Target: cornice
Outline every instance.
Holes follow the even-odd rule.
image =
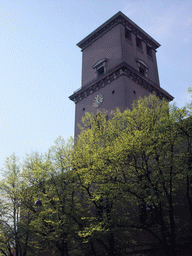
[[[115,80],[122,76],[125,76],[132,80],[148,91],[152,93],[153,91],[160,99],[164,98],[169,101],[172,101],[174,97],[160,87],[156,85],[151,81],[147,78],[140,75],[137,71],[132,68],[125,62],[121,63],[116,68],[109,73],[105,75],[102,79],[92,82],[88,84],[72,94],[72,95],[68,98],[76,103],[77,103],[81,101],[85,98],[104,87],[108,85]]]
[[[138,26],[131,20],[121,12],[119,12],[116,14],[111,18],[99,27],[86,37],[77,44],[77,46],[81,48],[83,50],[91,44],[97,40],[111,29],[119,24],[121,24],[126,27],[130,29],[132,32],[133,33],[141,38],[145,43],[150,45],[153,49],[156,49],[161,45],[156,41],[143,30]]]

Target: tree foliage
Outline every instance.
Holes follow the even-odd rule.
[[[191,144],[190,121],[186,117],[188,113],[185,108],[180,110],[174,105],[170,108],[165,100],[158,99],[155,95],[151,95],[134,103],[132,110],[125,110],[123,114],[118,110],[109,115],[98,112],[97,116],[87,113],[83,120],[82,132],[79,136],[75,146],[73,165],[79,179],[81,186],[87,194],[89,206],[95,214],[89,214],[89,224],[81,234],[88,239],[98,239],[105,234],[106,238],[103,242],[108,255],[117,255],[122,247],[119,243],[118,236],[124,232],[126,233],[126,241],[138,243],[142,242],[147,244],[149,240],[161,244],[168,255],[176,255],[176,248],[181,230],[181,226],[186,228],[191,226],[191,220],[184,220],[180,209],[185,209],[187,199],[188,204],[191,208],[191,185],[189,181],[191,176],[191,169],[185,156],[191,155]],[[136,236],[136,231],[143,231]],[[122,248],[121,253],[124,253]]]
[[[126,255],[142,244],[146,247],[148,243],[162,247],[166,255],[177,255],[177,249],[184,239],[192,244],[191,236],[192,224],[192,189],[191,185],[192,153],[191,104],[179,110],[175,105],[169,106],[165,100],[160,100],[154,94],[134,102],[132,110],[127,109],[122,113],[118,110],[104,113],[98,112],[96,116],[90,113],[86,113],[82,121],[81,132],[74,144],[71,138],[67,143],[60,137],[56,140],[54,145],[44,154],[34,153],[27,155],[22,165],[18,163],[15,154],[9,158],[3,171],[3,178],[0,185],[1,200],[0,209],[1,216],[0,225],[0,252],[4,255],[11,256],[14,251],[18,255],[41,255],[47,252],[51,255],[96,255]],[[37,206],[33,204],[38,200],[42,201],[42,206]]]
[[[29,239],[30,231],[29,225],[31,221],[32,217],[31,212],[26,212],[24,208],[22,207],[22,203],[25,199],[24,193],[26,188],[25,182],[22,176],[21,171],[17,157],[13,154],[10,158],[7,158],[4,169],[2,173],[4,177],[0,183],[0,192],[1,204],[0,209],[1,213],[0,226],[0,250],[3,255],[7,255],[12,256],[14,252],[15,256],[26,255],[27,251],[30,247],[28,243]],[[21,220],[21,211],[26,217]]]

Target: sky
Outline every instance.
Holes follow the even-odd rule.
[[[187,90],[192,83],[192,0],[82,0],[0,0],[0,132],[0,170],[5,161],[13,152],[23,160],[25,155],[36,151],[43,153],[53,144],[58,135],[66,139],[74,135],[74,127],[75,105],[68,97],[81,86],[81,69],[82,53],[76,44],[119,11],[123,13],[162,45],[157,50],[157,61],[161,87],[174,96],[174,101],[178,107],[183,107],[190,99]]]

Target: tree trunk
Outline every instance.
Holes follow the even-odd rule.
[[[115,256],[115,249],[114,238],[114,234],[111,232],[110,231],[109,238],[109,256]]]

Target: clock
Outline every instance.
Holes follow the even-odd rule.
[[[103,100],[103,95],[101,94],[99,94],[94,98],[93,105],[96,109],[97,108],[102,104]]]

